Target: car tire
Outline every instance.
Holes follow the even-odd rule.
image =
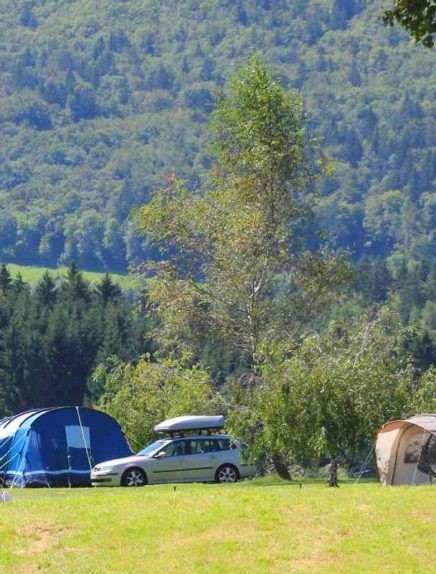
[[[123,474],[121,480],[121,486],[128,487],[139,487],[147,485],[147,477],[144,471],[137,467],[133,467],[126,470]]]
[[[234,465],[230,464],[224,464],[217,469],[215,476],[215,483],[235,483],[239,478],[239,473],[237,469]]]

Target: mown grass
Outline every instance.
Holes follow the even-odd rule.
[[[436,487],[409,487],[383,488],[376,484],[346,484],[335,490],[320,484],[298,485],[257,480],[233,485],[169,485],[130,489],[98,489],[13,491],[13,502],[0,505],[0,570],[1,574],[42,572],[59,573],[242,573],[399,573],[436,573],[436,543],[434,532],[436,521]]]
[[[15,277],[20,272],[25,282],[33,286],[39,281],[44,273],[48,271],[53,277],[65,276],[68,268],[51,268],[43,267],[25,266],[8,263],[7,266],[10,273]],[[139,279],[133,276],[111,273],[111,279],[125,289],[137,289],[139,286]],[[84,278],[92,283],[96,283],[100,281],[105,274],[102,272],[82,271]]]

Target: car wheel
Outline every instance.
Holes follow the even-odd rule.
[[[218,483],[233,483],[237,481],[239,476],[238,470],[233,465],[229,464],[225,464],[218,468],[215,477],[215,481]]]
[[[138,468],[130,468],[123,473],[121,481],[121,485],[127,487],[138,487],[143,486],[147,484],[147,478],[145,473],[142,469]]]

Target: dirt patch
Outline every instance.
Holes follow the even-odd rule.
[[[17,530],[16,537],[22,541],[21,548],[17,549],[16,553],[20,556],[24,556],[27,558],[37,559],[48,555],[54,548],[62,546],[61,542],[66,530],[65,528],[49,524],[44,524],[40,525],[30,525],[21,527]],[[26,565],[26,572],[32,572],[41,571],[36,564],[33,568],[28,562]]]

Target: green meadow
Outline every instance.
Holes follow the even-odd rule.
[[[329,489],[323,484],[306,484],[282,483],[275,479],[258,479],[233,485],[176,485],[154,486],[137,489],[14,490],[12,502],[0,505],[0,570],[1,574],[38,573],[148,573],[233,573],[368,573],[436,573],[436,487],[408,487],[384,488],[375,483],[357,484],[347,483],[336,489]]]
[[[55,268],[28,266],[25,266],[9,263],[8,262],[7,267],[12,276],[16,276],[18,272],[22,274],[23,280],[31,285],[35,285],[41,278],[44,273],[48,271],[53,277],[60,277],[65,275],[67,271],[67,268]],[[110,273],[111,279],[123,288],[128,289],[135,289],[139,287],[140,279],[134,276],[112,273]],[[92,283],[97,283],[104,276],[103,272],[82,271],[83,277]]]

